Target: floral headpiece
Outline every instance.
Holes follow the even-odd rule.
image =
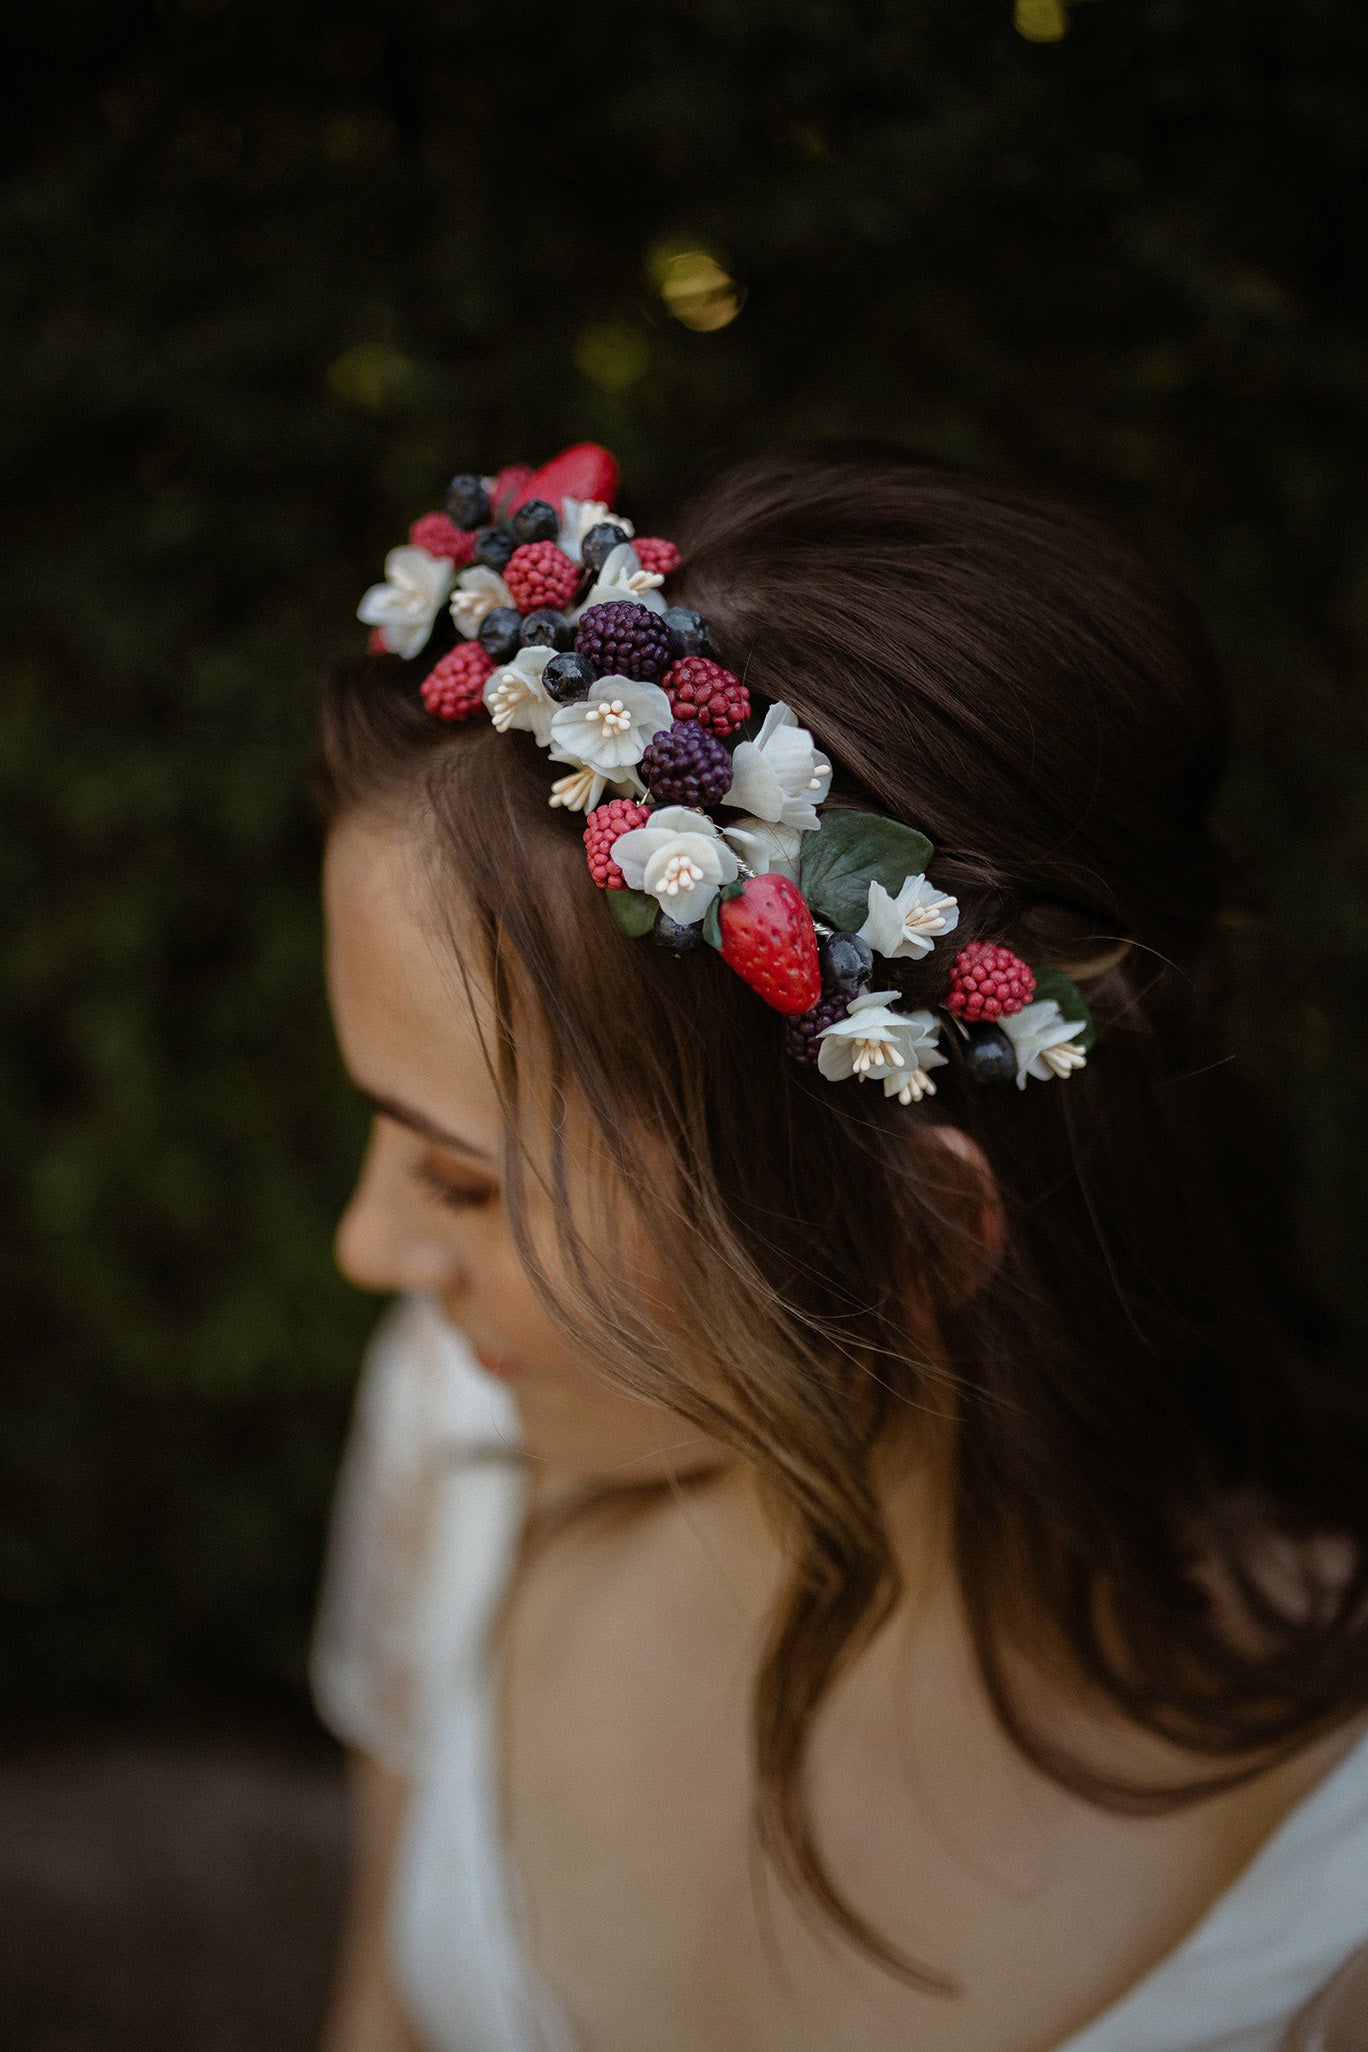
[[[357,608],[374,650],[412,660],[429,650],[445,610],[457,635],[420,684],[425,707],[446,722],[489,716],[497,730],[525,729],[563,770],[550,789],[549,804],[584,813],[587,865],[622,930],[680,953],[708,944],[773,1008],[787,1017],[787,1052],[829,1080],[878,1081],[905,1105],[933,1094],[945,1035],[978,1081],[1006,1084],[1063,1077],[1084,1066],[1095,1032],[1076,987],[1057,969],[1033,971],[1006,947],[977,941],[959,951],[941,1011],[902,1009],[898,990],[872,988],[876,960],[923,959],[959,922],[958,902],[927,880],[934,849],[924,834],[879,814],[825,806],[833,767],[787,704],[772,702],[757,721],[745,683],[716,661],[708,625],[694,609],[668,603],[661,590],[681,559],[673,542],[635,536],[631,522],[612,512],[619,471],[607,449],[580,443],[535,472],[521,464],[490,478],[457,476],[442,511],[420,517]]]

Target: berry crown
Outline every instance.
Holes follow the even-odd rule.
[[[892,818],[842,807],[825,810],[833,765],[784,702],[754,714],[745,683],[716,660],[710,630],[697,610],[669,603],[663,589],[681,561],[672,541],[638,535],[614,510],[619,468],[606,448],[580,443],[536,471],[519,464],[491,478],[457,476],[442,511],[422,515],[357,608],[375,651],[414,660],[429,649],[444,610],[455,628],[456,644],[434,662],[419,687],[427,711],[444,722],[489,717],[498,731],[526,730],[564,772],[551,784],[549,804],[584,814],[588,869],[623,932],[681,954],[708,944],[785,1020],[787,1053],[831,1081],[876,1082],[906,1105],[933,1094],[950,1045],[978,1082],[1007,1084],[1066,1077],[1084,1066],[1095,1030],[1079,991],[1058,969],[1033,969],[1003,945],[975,941],[956,954],[949,991],[938,1009],[905,1009],[900,991],[874,988],[876,961],[921,960],[959,924],[959,904],[928,879],[934,849],[924,834]]]

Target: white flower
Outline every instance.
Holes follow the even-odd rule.
[[[614,841],[610,853],[629,887],[655,896],[672,919],[681,924],[695,924],[703,918],[722,885],[736,880],[738,861],[708,816],[688,808],[675,806],[655,809],[648,824],[631,830]]]
[[[781,701],[770,706],[756,740],[739,743],[733,755],[733,782],[723,802],[756,815],[760,820],[810,832],[819,826],[816,807],[825,801],[831,782],[831,762],[815,746],[810,732],[799,726],[796,715]]]
[[[459,632],[466,638],[474,638],[487,613],[497,607],[512,607],[514,602],[511,593],[501,576],[484,565],[477,565],[461,572],[456,580],[456,590],[451,601],[451,617]]]
[[[538,745],[544,748],[550,743],[553,718],[558,709],[542,686],[542,673],[555,651],[548,647],[525,647],[508,663],[494,670],[487,680],[482,695],[496,730],[522,729],[531,732]]]
[[[662,573],[644,571],[635,552],[627,542],[614,548],[605,559],[596,582],[574,617],[591,606],[624,600],[639,603],[659,614],[667,609],[658,588],[664,581]]]
[[[669,698],[658,686],[617,676],[598,679],[585,700],[557,708],[550,726],[551,759],[598,772],[609,781],[619,780],[625,771],[633,771],[653,735],[673,723]]]
[[[358,607],[357,618],[365,624],[378,628],[388,651],[408,659],[415,657],[427,642],[438,612],[453,587],[454,567],[447,559],[434,557],[418,546],[406,545],[391,550],[385,560],[385,582],[369,587]]]
[[[958,906],[955,897],[939,895],[923,874],[906,878],[896,899],[877,880],[870,883],[868,894],[868,915],[858,934],[876,951],[886,958],[909,957],[920,959],[931,951],[935,938],[954,929],[958,922]]]
[[[634,770],[625,771],[619,778],[611,782],[600,772],[590,767],[582,766],[555,781],[548,798],[549,805],[587,813],[598,805],[606,789],[611,789],[614,796],[637,798],[644,796],[646,788]],[[566,758],[553,756],[560,761]]]
[[[592,500],[577,500],[568,496],[562,499],[562,518],[558,544],[562,551],[576,563],[582,562],[582,542],[595,525],[611,520],[629,537],[635,533],[633,523],[625,517],[612,512],[606,503]]]
[[[794,883],[799,882],[799,857],[801,834],[798,828],[759,819],[748,815],[733,825],[722,829],[723,837],[739,858],[741,863],[757,875],[772,873],[784,876]]]
[[[1065,1021],[1057,999],[1045,999],[1029,1005],[1018,1013],[1001,1018],[998,1022],[1013,1044],[1017,1060],[1017,1088],[1024,1089],[1028,1077],[1043,1081],[1066,1076],[1086,1065],[1086,1053],[1075,1037],[1086,1030],[1082,1021]]]
[[[935,1094],[936,1085],[927,1071],[946,1062],[936,1043],[941,1024],[931,1012],[923,1010],[905,1014],[890,1009],[900,994],[894,991],[864,992],[852,1000],[849,1013],[819,1034],[818,1066],[821,1074],[832,1082],[855,1076],[861,1081],[882,1080],[886,1096],[895,1094],[904,1104],[919,1102],[923,1096]]]

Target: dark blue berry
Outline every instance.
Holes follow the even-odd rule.
[[[562,650],[569,650],[573,640],[574,628],[565,614],[552,609],[539,609],[522,617],[521,642],[523,646],[544,646]]]
[[[447,494],[445,510],[455,525],[467,531],[480,527],[490,520],[491,508],[488,494],[480,478],[476,476],[463,474],[453,478]]]
[[[714,652],[710,630],[700,614],[692,608],[684,606],[672,606],[662,615],[669,635],[671,657],[677,660],[687,656],[712,656]]]
[[[789,1057],[802,1066],[814,1069],[818,1067],[820,1035],[826,1028],[848,1015],[851,1000],[842,992],[822,998],[812,1010],[786,1021],[784,1035],[784,1048]]]
[[[607,601],[588,608],[581,617],[574,646],[595,665],[598,676],[620,675],[634,680],[655,682],[669,661],[669,637],[661,616],[634,600]]]
[[[572,652],[555,655],[546,665],[542,673],[542,684],[548,696],[559,704],[570,704],[585,698],[596,679],[594,667],[583,655]]]
[[[695,721],[676,721],[668,728],[656,733],[646,747],[640,762],[640,774],[658,803],[696,808],[718,803],[730,788],[734,776],[730,754],[720,741]]]
[[[549,502],[534,499],[525,502],[511,515],[509,524],[518,544],[527,544],[546,540],[558,541],[561,523],[556,510]]]
[[[690,924],[675,921],[662,907],[656,917],[652,931],[655,941],[668,951],[678,954],[690,952],[702,943],[702,921]]]
[[[501,574],[518,545],[508,529],[495,525],[487,525],[479,529],[475,536],[475,557],[479,563]]]
[[[1014,1083],[1017,1073],[1017,1062],[1015,1049],[1008,1034],[996,1023],[981,1022],[967,1027],[967,1038],[960,1043],[966,1067],[975,1082],[998,1086]],[[950,1035],[952,1043],[958,1036]]]
[[[859,935],[850,933],[833,933],[819,941],[819,957],[824,991],[838,991],[852,995],[869,984],[873,970],[873,951]]]
[[[625,530],[614,522],[600,522],[590,529],[581,542],[581,560],[597,576],[608,556],[614,548],[630,540]]]
[[[477,638],[488,655],[497,663],[508,662],[515,656],[521,644],[522,617],[512,607],[495,607],[486,613],[479,626]]]

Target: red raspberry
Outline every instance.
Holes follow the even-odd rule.
[[[950,991],[945,1001],[947,1010],[967,1024],[1014,1015],[1025,1008],[1035,988],[1035,978],[1026,964],[1005,946],[977,941],[962,949],[955,960]]]
[[[646,823],[650,816],[648,808],[633,801],[619,798],[599,806],[589,813],[583,835],[590,872],[599,888],[614,890],[625,888],[625,881],[621,870],[611,859],[611,848],[619,837]]]
[[[654,537],[636,537],[631,544],[644,570],[666,576],[678,569],[681,561],[680,551],[674,543],[668,540]]]
[[[661,679],[676,720],[694,720],[723,740],[749,717],[751,708],[748,691],[735,675],[707,657],[687,656],[675,662]]]
[[[525,544],[515,549],[502,574],[519,612],[525,614],[542,609],[563,610],[572,602],[579,582],[580,569],[550,540]]]
[[[496,665],[477,640],[469,640],[459,644],[440,659],[421,685],[422,700],[428,712],[445,721],[465,720],[483,711],[483,687]]]
[[[473,535],[458,528],[445,513],[431,512],[414,521],[409,530],[410,543],[421,548],[434,557],[449,559],[456,568],[464,568],[474,561],[475,548]]]

